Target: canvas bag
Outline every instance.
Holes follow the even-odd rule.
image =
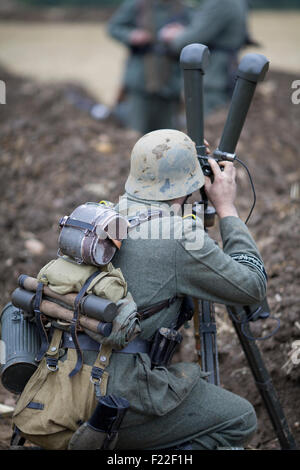
[[[41,269],[37,277],[38,281],[50,287],[55,292],[63,295],[72,292],[79,292],[87,279],[94,273],[100,269],[96,267],[89,265],[73,263],[68,257],[61,257],[52,260]],[[87,294],[91,293],[98,296],[112,301],[116,303],[127,295],[127,284],[120,269],[113,267],[112,262],[106,266],[101,268],[101,272],[92,281],[87,290]]]
[[[110,346],[103,346],[93,366],[84,364],[78,374],[70,379],[69,375],[76,362],[76,350],[68,349],[66,359],[59,359],[60,352],[59,345],[63,331],[55,329],[48,351],[37,369],[28,382],[17,403],[13,416],[13,423],[18,427],[22,436],[34,444],[44,449],[55,450],[67,449],[70,440],[73,434],[81,424],[89,419],[95,409],[97,401],[95,391],[97,386],[101,395],[105,395],[107,386],[108,374],[105,370],[108,364],[111,352]],[[103,371],[101,382],[92,377],[92,367],[97,367]],[[57,368],[47,366],[47,358],[58,359]]]

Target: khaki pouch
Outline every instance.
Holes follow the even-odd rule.
[[[45,449],[58,450],[66,449],[73,434],[81,424],[89,419],[96,406],[96,401],[94,385],[91,379],[92,366],[84,364],[81,370],[73,377],[69,377],[70,372],[74,369],[77,358],[75,349],[69,349],[65,360],[58,360],[57,369],[47,366],[47,357],[58,357],[57,351],[62,332],[56,329],[46,356],[42,360],[39,366],[28,382],[18,401],[13,417],[13,423],[19,428],[21,435],[32,443]],[[106,392],[108,373],[104,371],[102,376],[100,388],[103,396]],[[102,364],[103,369],[108,364]],[[99,361],[99,354],[96,362]]]
[[[79,264],[69,261],[65,258],[57,258],[56,260],[52,260],[41,269],[37,277],[38,281],[48,286],[55,292],[63,295],[72,292],[79,292],[86,281],[94,272],[100,270],[94,266]],[[115,267],[110,263],[102,268],[98,276],[95,277],[86,292],[110,300],[115,303],[127,295],[127,285],[120,269]]]

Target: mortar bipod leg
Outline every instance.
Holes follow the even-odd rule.
[[[276,391],[272,383],[271,378],[267,370],[256,342],[247,338],[252,336],[249,323],[244,321],[247,314],[243,308],[240,310],[232,306],[226,307],[231,319],[236,318],[244,323],[240,323],[233,320],[233,324],[254,378],[255,383],[258,389],[282,449],[287,450],[296,450],[297,448],[295,441],[291,433],[282,408],[279,401]]]
[[[207,376],[207,381],[215,385],[220,385],[218,356],[217,339],[217,335],[213,303],[208,301],[198,300],[199,316],[199,330],[201,346],[201,360],[202,370],[211,374]]]

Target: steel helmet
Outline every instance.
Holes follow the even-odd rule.
[[[194,142],[184,133],[180,131],[169,129],[163,129],[151,132],[145,135],[138,140],[134,146],[131,155],[131,166],[129,176],[125,185],[125,189],[128,194],[140,199],[159,201],[165,201],[175,199],[190,194],[204,185],[204,176],[197,158],[196,148]]]

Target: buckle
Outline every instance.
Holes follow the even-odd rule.
[[[59,220],[59,227],[63,227],[66,223],[69,217],[67,215],[63,217]]]
[[[55,372],[59,369],[58,364],[58,359],[53,357],[47,357],[46,360],[47,369],[51,371],[51,372]]]
[[[139,214],[138,217],[139,221],[142,222],[147,221],[149,217],[149,212],[145,213],[146,212],[143,212]]]
[[[100,384],[101,382],[102,376],[104,372],[104,370],[95,366],[94,365],[91,372],[90,381],[91,383],[96,384]]]
[[[130,223],[130,228],[131,228],[135,227],[139,225],[140,221],[138,216],[134,216],[134,217],[128,219],[129,225]]]

